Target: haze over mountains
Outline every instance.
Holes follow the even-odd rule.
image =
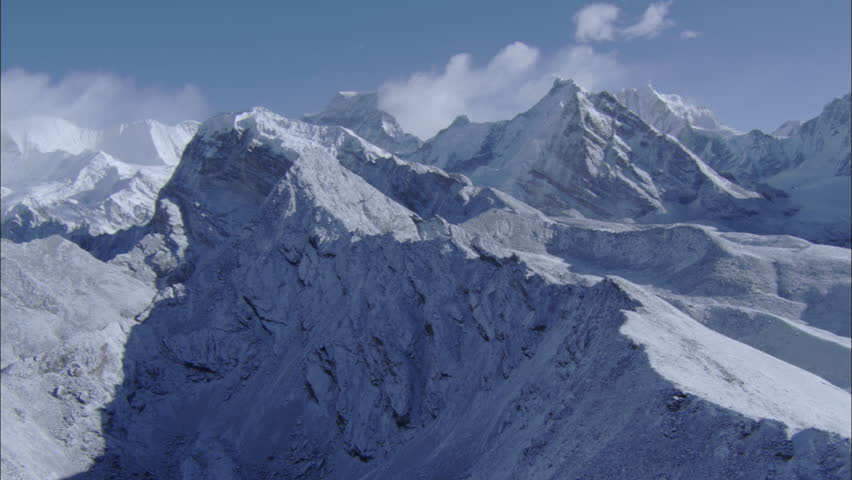
[[[152,214],[156,194],[168,179],[179,161],[184,147],[194,134],[199,123],[187,121],[175,126],[167,126],[151,119],[100,130],[81,128],[61,118],[34,117],[3,124],[2,130],[2,215],[5,237],[20,240],[57,233],[75,231],[95,235],[109,233],[148,221]]]
[[[476,123],[462,117],[425,142],[404,132],[371,94],[341,93],[321,112],[293,121],[261,108],[168,127],[148,121],[105,132],[88,131],[51,118],[15,130],[3,125],[2,477],[12,479],[75,478],[597,478],[850,478],[852,259],[850,255],[850,95],[831,102],[819,117],[769,134],[728,130],[711,112],[647,87],[615,94],[586,92],[569,80],[557,80],[548,94],[528,111],[502,122]]]

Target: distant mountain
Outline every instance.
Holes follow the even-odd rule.
[[[148,221],[152,214],[157,191],[168,179],[180,158],[183,148],[197,129],[198,123],[189,121],[175,126],[167,126],[152,120],[130,123],[103,130],[83,129],[62,119],[41,117],[5,124],[2,129],[2,214],[3,236],[19,240],[72,231],[94,235],[112,232]]]
[[[677,94],[663,94],[656,91],[650,84],[644,87],[629,89],[624,89],[615,95],[621,103],[645,121],[664,133],[677,137],[687,128],[699,129],[703,131],[710,132],[723,136],[729,136],[739,134],[735,130],[722,124],[716,116],[710,109],[692,104]]]
[[[305,115],[303,121],[318,125],[342,126],[351,130],[364,139],[392,153],[404,154],[414,151],[422,144],[421,140],[414,135],[404,132],[392,115],[379,109],[377,93],[338,92],[324,110],[320,113]]]
[[[802,123],[801,121],[797,120],[790,120],[785,122],[770,135],[772,135],[778,138],[785,138],[796,135],[799,133]]]
[[[852,97],[848,94],[829,103],[820,115],[802,124],[797,133],[780,141],[785,153],[794,160],[795,166],[779,172],[765,180],[767,184],[786,193],[797,210],[791,221],[802,231],[819,230],[832,243],[849,246],[852,233],[852,219],[850,213],[852,202],[852,127]]]
[[[480,124],[458,119],[407,158],[467,175],[476,183],[491,186],[506,191],[550,215],[579,215],[601,219],[619,219],[684,221],[691,218],[748,216],[763,202],[760,196],[721,177],[697,157],[676,141],[654,129],[619,103],[616,98],[606,92],[594,94],[582,90],[569,80],[557,80],[549,93],[531,109],[508,121]]]
[[[673,135],[685,146],[726,178],[771,197],[786,196],[790,205],[783,225],[766,229],[789,233],[816,241],[848,246],[852,240],[850,216],[847,206],[850,201],[850,128],[850,98],[848,94],[829,103],[818,117],[803,123],[788,120],[771,136],[756,129],[744,134],[736,134],[720,124],[707,109],[698,109],[705,114],[702,121],[696,121],[695,107],[666,101],[677,96],[660,94],[649,87],[641,89],[625,90],[619,96],[628,107],[660,131]],[[679,110],[693,113],[677,114]]]
[[[852,114],[852,96],[848,94],[834,100],[825,106],[820,115],[802,124],[797,133],[783,140],[783,144],[790,155],[798,158],[797,175],[811,178],[833,176],[842,176],[849,177],[852,171],[852,142],[849,138],[852,134],[852,123],[849,118]],[[785,183],[777,177],[774,181],[781,185]]]

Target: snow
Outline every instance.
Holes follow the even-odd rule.
[[[79,127],[61,118],[40,116],[38,117],[29,117],[5,123],[3,128],[8,136],[19,148],[22,154],[33,152],[47,153],[61,151],[76,155],[88,150],[92,150],[100,140],[101,132]]]
[[[655,90],[653,86],[648,85],[643,87],[623,90],[617,94],[619,101],[647,122],[657,128],[662,132],[677,137],[687,128],[694,128],[726,136],[736,135],[740,133],[722,124],[710,109],[690,103],[681,96],[674,94],[662,94]]]
[[[773,130],[772,135],[776,137],[781,139],[786,138],[797,135],[800,131],[801,126],[803,122],[796,120],[789,120],[785,122],[774,131]]]
[[[32,235],[39,225],[58,225],[58,233],[82,229],[92,234],[110,233],[144,223],[151,218],[157,191],[168,179],[179,160],[183,150],[198,128],[198,122],[187,121],[175,126],[167,126],[153,120],[125,124],[99,131],[82,129],[62,119],[38,117],[3,126],[2,182],[4,190],[2,212],[5,236]]]
[[[619,100],[636,114],[662,132],[672,135],[713,169],[752,189],[766,190],[765,185],[771,186],[769,194],[784,212],[781,217],[776,213],[763,214],[756,223],[759,231],[794,234],[818,242],[849,246],[851,241],[848,204],[850,199],[849,182],[835,177],[849,177],[852,160],[850,149],[850,95],[835,99],[827,105],[819,116],[806,122],[788,121],[770,135],[754,130],[745,134],[739,134],[721,125],[710,111],[686,104],[680,96],[659,94],[651,87],[623,90],[618,96]],[[704,122],[695,120],[703,114]],[[737,224],[734,228],[748,228]]]
[[[317,114],[305,115],[301,120],[318,125],[332,125],[348,128],[362,138],[392,153],[406,153],[416,150],[422,143],[417,137],[404,131],[393,116],[379,108],[377,93],[339,92],[329,103],[323,111]]]
[[[578,212],[586,218],[619,219],[641,219],[645,217],[654,221],[675,221],[714,216],[724,217],[739,216],[762,198],[756,192],[732,183],[720,176],[674,138],[661,134],[625,109],[609,93],[592,94],[581,89],[569,80],[556,80],[550,92],[532,108],[509,121],[482,124],[458,120],[406,158],[468,175],[474,182],[504,190],[550,215],[563,216]],[[700,204],[698,209],[685,206],[690,203]],[[703,185],[697,193],[694,185]]]
[[[4,478],[61,478],[87,470],[105,445],[101,432],[100,409],[110,403],[115,385],[122,380],[121,361],[128,332],[134,316],[150,302],[154,292],[153,288],[128,276],[121,268],[98,261],[69,241],[54,236],[22,245],[2,240],[2,375],[2,422],[0,426]]]
[[[646,346],[653,368],[684,390],[753,418],[767,418],[777,420],[788,426],[788,437],[810,427],[850,437],[849,413],[852,408],[852,398],[849,393],[817,376],[711,330],[658,299],[643,295],[642,291],[626,286],[628,290],[641,299],[643,306],[638,312],[627,312],[628,320],[621,328],[621,332]]]

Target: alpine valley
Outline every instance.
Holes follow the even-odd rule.
[[[372,93],[340,92],[322,112],[291,120],[261,108],[170,126],[148,120],[92,131],[59,118],[32,118],[2,125],[2,479],[94,479],[849,479],[852,474],[852,322],[852,224],[850,220],[850,95],[831,101],[814,120],[785,122],[775,133],[738,132],[722,124],[711,111],[649,87],[594,93],[558,78],[547,95],[527,111],[505,121],[476,123],[463,116],[426,141],[405,132]]]

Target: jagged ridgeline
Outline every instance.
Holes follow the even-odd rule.
[[[848,478],[850,467],[850,250],[793,237],[728,231],[737,218],[755,219],[792,206],[722,176],[679,141],[660,132],[607,93],[591,94],[561,80],[538,105],[508,122],[478,124],[461,119],[403,159],[371,143],[355,124],[328,126],[287,119],[261,108],[213,117],[197,127],[170,179],[157,194],[150,220],[114,234],[77,240],[93,254],[56,235],[22,244],[3,239],[2,476],[11,479],[76,478],[383,478],[640,478]],[[358,99],[358,108],[374,108],[375,99],[343,94],[331,106]],[[377,135],[375,118],[395,126],[383,114],[364,122]]]

